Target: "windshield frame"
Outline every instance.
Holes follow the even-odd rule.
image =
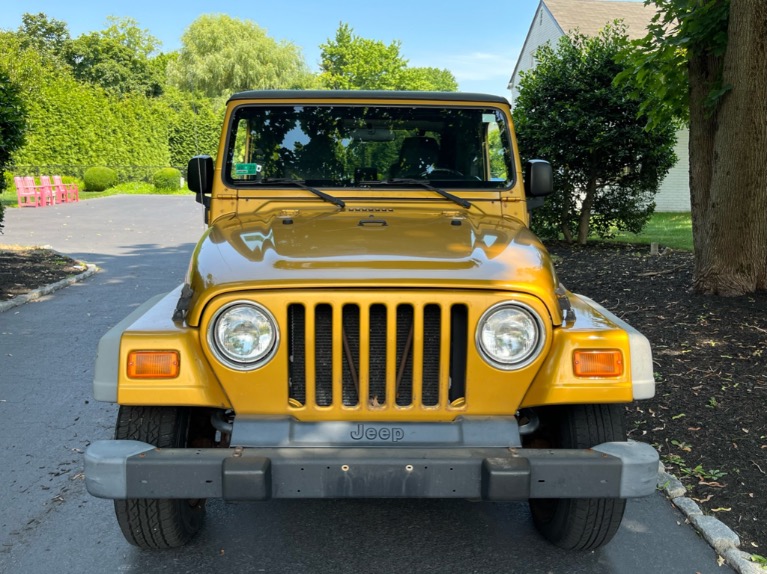
[[[435,187],[448,189],[456,193],[468,192],[493,194],[494,198],[499,194],[508,192],[516,186],[520,172],[515,151],[515,143],[510,115],[504,107],[493,101],[478,101],[474,104],[467,102],[447,102],[431,103],[415,101],[411,102],[393,100],[388,102],[361,100],[357,102],[345,99],[341,101],[332,100],[252,101],[242,101],[233,107],[228,115],[226,136],[223,148],[223,156],[224,162],[221,168],[221,178],[226,187],[243,190],[272,189],[286,187],[277,183],[253,180],[239,180],[232,177],[232,173],[235,163],[233,159],[233,139],[237,136],[239,113],[242,109],[266,108],[391,108],[468,110],[472,111],[481,110],[492,111],[496,117],[496,125],[504,131],[507,147],[505,165],[507,172],[505,181],[499,181],[496,187],[485,186],[491,179],[477,180],[484,185],[472,185],[474,180],[463,180],[439,178],[422,178],[422,183]],[[412,190],[424,189],[420,186],[396,181],[397,178],[385,177],[375,182],[356,182],[348,181],[341,185],[333,183],[308,181],[302,178],[297,178],[298,182],[311,183],[312,187],[331,190],[337,193],[347,191],[363,191],[371,194],[391,189],[404,190]],[[490,170],[490,151],[487,147],[488,138],[485,134],[483,145],[487,169]]]

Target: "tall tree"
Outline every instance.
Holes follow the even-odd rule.
[[[458,84],[454,76],[449,70],[430,67],[407,67],[402,73],[400,84],[400,89],[413,90],[454,92],[458,90]]]
[[[351,27],[345,23],[341,23],[334,38],[321,45],[321,68],[320,81],[326,89],[341,89],[455,91],[458,87],[456,80],[449,70],[428,67],[408,67],[408,62],[400,53],[400,41],[393,41],[387,45],[383,41],[369,39],[356,35]]]
[[[0,193],[4,192],[5,184],[4,171],[10,162],[12,153],[24,144],[26,126],[26,109],[23,103],[19,87],[12,81],[8,74],[0,69]],[[0,202],[0,231],[3,226],[3,206]]]
[[[396,40],[387,45],[381,41],[367,39],[354,34],[353,30],[347,23],[341,23],[334,38],[321,45],[321,71],[320,80],[325,87],[331,89],[369,89],[392,90],[398,89],[402,72],[407,67],[407,62],[400,54],[400,43]]]
[[[253,21],[237,19],[226,15],[202,15],[188,27],[182,36],[182,47],[177,60],[171,62],[169,68],[169,80],[180,89],[191,92],[199,91],[209,97],[222,97],[234,92],[252,89],[287,89],[311,87],[313,79],[297,46],[289,42],[275,40]]]
[[[161,94],[164,82],[164,72],[152,63],[160,42],[146,30],[140,28],[134,19],[108,17],[109,26],[105,30],[81,35],[76,39],[67,43],[64,50],[66,60],[72,68],[75,78],[82,82],[98,85],[110,92],[122,95],[130,93],[157,96]]]
[[[767,120],[767,3],[763,0],[646,0],[658,6],[658,13],[647,35],[626,58],[634,65],[627,73],[643,86],[657,92],[647,103],[656,123],[667,121],[671,115],[690,123],[690,186],[695,258],[694,287],[696,291],[709,294],[736,295],[767,289]]]
[[[671,124],[645,130],[646,119],[639,117],[640,99],[632,95],[633,87],[613,85],[613,80],[623,69],[614,58],[626,46],[625,29],[607,26],[598,36],[592,37],[576,34],[562,37],[556,49],[546,44],[536,52],[537,67],[523,75],[514,114],[521,155],[526,159],[539,157],[549,160],[554,166],[556,192],[533,216],[533,230],[544,236],[563,234],[566,240],[585,244],[590,234],[609,235],[613,227],[638,233],[654,210],[653,199],[661,181],[675,161],[673,150],[675,129]]]
[[[19,28],[18,32],[23,37],[25,46],[32,46],[39,51],[56,55],[60,55],[65,46],[70,40],[70,36],[67,25],[64,21],[58,20],[54,18],[50,18],[45,14],[41,12],[36,14],[26,13],[22,14],[22,24]]]

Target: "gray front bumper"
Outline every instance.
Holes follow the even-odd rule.
[[[515,500],[533,498],[626,498],[650,495],[657,484],[658,454],[650,445],[633,442],[608,442],[586,450],[499,448],[289,448],[159,449],[139,441],[112,440],[93,442],[85,453],[86,488],[94,496],[111,499],[152,498],[223,498],[229,500],[264,500],[272,498],[468,498],[492,500]]]

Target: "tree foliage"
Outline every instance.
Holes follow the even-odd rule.
[[[323,87],[330,89],[363,90],[403,90],[456,91],[458,86],[454,76],[447,70],[425,67],[408,67],[408,62],[400,53],[400,42],[394,41],[387,45],[383,41],[369,39],[356,35],[348,24],[341,22],[334,38],[321,45],[321,72],[319,80]]]
[[[0,193],[4,192],[5,184],[4,171],[10,162],[11,154],[17,149],[23,145],[26,128],[26,110],[21,95],[21,91],[6,73],[0,70]],[[0,203],[0,230],[3,226],[3,207]]]
[[[158,167],[169,165],[183,167],[191,156],[203,153],[215,155],[221,128],[223,109],[221,104],[204,97],[170,88],[160,98],[131,93],[120,96],[113,91],[76,80],[69,67],[47,57],[34,46],[12,32],[0,32],[0,70],[5,70],[18,86],[28,112],[29,128],[25,144],[14,152],[12,161],[15,166],[25,166],[18,175],[26,175],[46,166],[57,166],[63,174],[80,176],[87,166],[115,166],[121,179],[133,177],[149,178]],[[136,170],[143,165],[154,169]]]
[[[608,26],[596,38],[575,34],[561,38],[556,50],[546,43],[536,54],[537,66],[522,76],[515,112],[515,126],[523,159],[544,158],[553,164],[555,176],[555,194],[546,200],[546,205],[533,213],[533,229],[544,237],[563,235],[568,240],[584,244],[591,233],[607,238],[613,228],[639,232],[654,210],[654,197],[660,183],[676,159],[673,152],[675,129],[669,124],[645,130],[646,119],[639,115],[640,100],[632,96],[633,87],[613,85],[613,80],[623,69],[614,59],[626,43],[624,28]]]
[[[13,164],[29,166],[70,166],[69,171],[63,169],[65,175],[80,175],[82,166],[104,165],[111,166],[165,166],[169,162],[167,111],[160,100],[136,94],[128,94],[120,97],[98,86],[77,81],[68,67],[58,65],[43,56],[33,47],[25,47],[13,33],[0,33],[0,70],[4,70],[19,87],[28,113],[28,127],[26,143],[13,154]]]
[[[190,158],[196,155],[204,154],[215,156],[221,131],[224,113],[224,106],[222,100],[211,100],[200,95],[181,91],[175,88],[171,88],[163,95],[162,102],[166,110],[165,116],[168,128],[168,148],[170,156],[169,163],[173,166],[184,166]]]
[[[67,24],[63,21],[52,18],[41,12],[37,14],[26,13],[22,15],[22,24],[19,28],[18,33],[22,37],[25,47],[30,46],[35,48],[39,51],[55,55],[60,55],[71,38],[68,29]]]
[[[688,73],[688,59],[691,52],[716,58],[721,58],[727,47],[727,26],[729,10],[729,0],[701,2],[697,0],[658,0],[653,2],[658,9],[648,28],[648,33],[643,39],[633,42],[618,55],[618,60],[626,68],[616,77],[616,84],[636,86],[636,95],[642,90],[641,112],[647,115],[650,125],[654,126],[666,123],[687,124],[690,118],[690,107]],[[711,72],[712,85],[704,105],[711,108],[719,97],[728,89],[722,85],[721,66],[717,65]]]
[[[64,58],[71,67],[75,78],[79,81],[94,84],[119,95],[134,94],[157,96],[162,93],[164,81],[164,70],[153,64],[154,54],[161,43],[146,30],[139,28],[135,19],[108,17],[109,26],[104,30],[81,35],[76,39],[66,43],[64,47]]]
[[[397,40],[387,45],[382,41],[367,39],[354,34],[353,29],[347,23],[341,23],[334,38],[321,45],[321,71],[320,80],[327,89],[348,90],[395,90],[399,88],[401,75],[408,62],[400,55],[400,44]]]
[[[226,96],[234,92],[253,89],[295,89],[311,87],[313,81],[299,48],[290,42],[277,41],[267,35],[265,30],[252,21],[238,19],[225,15],[202,15],[189,26],[182,36],[182,46],[178,58],[169,64],[169,81],[182,90],[201,93],[212,98]]]
[[[407,67],[402,72],[402,76],[400,82],[400,89],[424,91],[436,91],[453,92],[458,90],[458,84],[454,76],[449,70],[430,67]]]
[[[694,286],[697,292],[726,295],[737,295],[767,289],[767,165],[767,77],[767,4],[762,0],[646,0],[656,5],[658,12],[645,38],[637,42],[623,58],[629,65],[625,76],[653,95],[645,100],[645,106],[655,124],[677,119],[688,122],[690,131],[690,186],[695,258]]]

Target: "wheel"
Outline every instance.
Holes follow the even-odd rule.
[[[607,544],[618,531],[625,509],[626,499],[600,498],[585,499],[530,499],[529,503],[534,523],[538,531],[548,540],[557,546],[571,550],[592,550]],[[574,405],[539,411],[542,424],[541,434],[533,440],[536,446],[559,448],[589,448],[603,442],[627,440],[623,405]]]
[[[184,546],[201,527],[205,510],[205,500],[167,499],[129,499],[114,501],[115,514],[123,535],[129,543],[144,549],[163,549]],[[173,407],[142,407],[120,406],[114,438],[124,440],[138,440],[163,448],[186,447],[190,441],[191,412],[189,408]]]

